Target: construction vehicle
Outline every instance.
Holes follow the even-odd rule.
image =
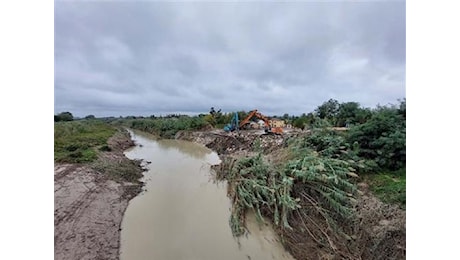
[[[249,115],[243,120],[242,120],[239,126],[240,129],[244,129],[248,127],[246,126],[250,123],[251,119],[255,117],[261,119],[264,123],[265,127],[264,128],[265,132],[269,134],[281,134],[283,133],[283,129],[280,127],[271,127],[268,118],[263,115],[257,110],[254,110],[249,113]]]
[[[238,132],[239,128],[239,123],[238,114],[236,111],[230,123],[224,126],[224,131],[227,132],[231,132],[237,130]]]

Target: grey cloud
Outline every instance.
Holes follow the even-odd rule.
[[[365,106],[390,103],[405,96],[405,1],[301,3],[184,3],[144,2],[59,2],[55,3],[55,112],[71,111],[76,115],[94,114],[98,116],[147,115],[178,111],[194,113],[207,112],[212,105],[226,111],[258,109],[266,113],[279,114],[287,113],[294,114],[308,113],[330,97],[342,101],[356,101]]]

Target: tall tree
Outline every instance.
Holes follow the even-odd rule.
[[[360,107],[359,103],[355,102],[345,102],[347,103],[342,103],[339,105],[339,109],[337,114],[337,118],[336,125],[337,126],[341,127],[349,125],[349,126],[359,124],[365,123],[370,118],[372,114],[370,110],[369,109],[365,109]]]
[[[336,119],[339,109],[339,103],[336,99],[331,99],[325,102],[316,109],[315,110],[315,115],[322,119],[326,119],[330,121],[330,123],[335,124]]]

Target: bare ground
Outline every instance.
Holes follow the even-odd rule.
[[[55,200],[54,218],[55,226],[55,259],[119,259],[120,230],[123,215],[128,205],[129,200],[138,194],[141,190],[141,183],[137,180],[141,175],[141,170],[138,162],[132,162],[124,156],[123,151],[133,144],[126,132],[120,131],[111,138],[108,143],[112,151],[102,153],[99,160],[89,165],[67,164],[55,164],[54,174]],[[117,169],[121,171],[119,176],[114,175]],[[128,167],[116,168],[120,165],[128,165]]]

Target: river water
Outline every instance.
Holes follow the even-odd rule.
[[[147,134],[136,131],[130,131],[132,137],[137,145],[126,152],[126,156],[131,159],[140,159],[151,163],[147,164],[148,171],[144,172],[145,191],[130,201],[122,222],[120,260],[182,260],[210,260],[227,259],[231,260],[244,259],[260,260],[273,259],[293,259],[283,248],[270,226],[266,225],[259,225],[251,213],[247,218],[247,224],[250,234],[237,240],[232,235],[228,221],[230,216],[230,201],[226,194],[226,182],[215,182],[209,166],[220,163],[218,155],[205,147],[191,142],[176,140],[156,140]]]

